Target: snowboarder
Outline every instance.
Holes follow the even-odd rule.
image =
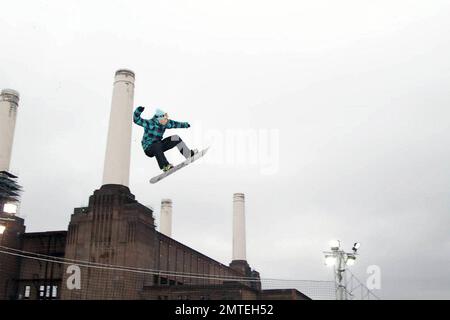
[[[140,117],[145,108],[139,105],[134,112],[133,119],[134,123],[144,128],[144,134],[141,143],[145,153],[149,157],[155,157],[159,166],[165,173],[174,167],[173,165],[169,163],[164,154],[164,152],[175,147],[176,146],[182,155],[187,159],[193,157],[198,152],[196,149],[190,150],[178,135],[173,135],[162,139],[164,133],[166,129],[179,128],[189,128],[190,124],[187,122],[179,122],[169,119],[168,114],[158,108],[151,119],[144,119]]]

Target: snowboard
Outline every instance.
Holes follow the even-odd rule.
[[[194,155],[194,156],[187,159],[181,163],[175,166],[171,169],[150,179],[150,184],[154,184],[160,181],[170,175],[174,173],[184,167],[197,160],[205,155],[209,148],[210,147],[208,147],[200,151]]]

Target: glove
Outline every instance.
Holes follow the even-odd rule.
[[[136,109],[140,112],[143,112],[145,108],[145,107],[140,106]]]

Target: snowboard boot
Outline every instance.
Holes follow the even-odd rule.
[[[190,156],[191,158],[198,153],[198,149],[193,149],[190,151],[191,155]]]
[[[174,167],[172,164],[169,164],[167,165],[162,168],[163,172],[167,172],[168,171]]]

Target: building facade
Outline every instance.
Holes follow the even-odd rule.
[[[154,300],[181,299],[252,299],[309,299],[295,289],[275,290],[262,290],[259,273],[251,268],[245,260],[233,260],[229,265],[225,265],[157,231],[152,210],[138,202],[128,188],[122,185],[104,185],[90,196],[88,207],[76,208],[71,216],[68,231],[26,233],[23,219],[2,213],[2,217],[10,217],[0,243],[3,251],[0,255],[0,299],[62,299],[66,300],[105,299],[150,299]],[[79,288],[70,287],[72,273],[69,271],[74,268],[79,271]]]

